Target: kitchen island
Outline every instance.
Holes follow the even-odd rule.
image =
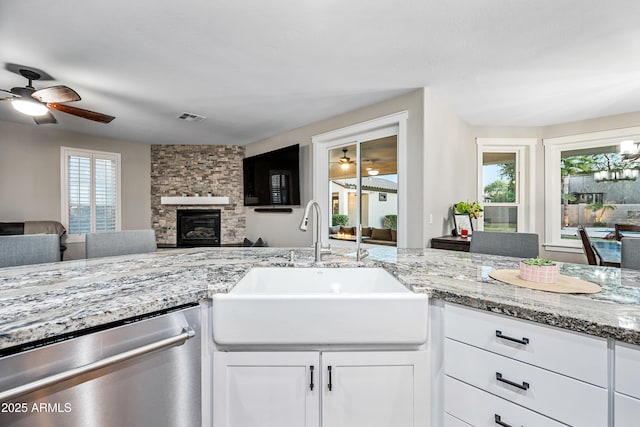
[[[31,342],[57,337],[116,321],[204,300],[219,292],[228,292],[249,269],[255,266],[314,266],[336,268],[350,266],[379,266],[385,268],[415,292],[427,293],[434,299],[503,314],[548,325],[633,344],[640,344],[640,271],[574,264],[562,264],[561,273],[597,283],[604,289],[601,293],[593,295],[577,295],[557,294],[521,288],[499,282],[487,276],[492,269],[517,268],[519,259],[430,249],[373,248],[365,261],[356,262],[354,254],[347,249],[340,248],[320,263],[314,262],[312,249],[268,248],[192,248],[164,250],[155,253],[0,269],[0,350],[9,349]]]

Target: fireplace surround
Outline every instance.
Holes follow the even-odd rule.
[[[185,209],[187,210],[178,209],[176,213],[177,215],[177,247],[214,246],[221,246],[220,236],[221,232],[221,209]]]

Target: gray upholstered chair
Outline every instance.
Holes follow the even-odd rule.
[[[86,254],[86,258],[94,258],[110,256],[155,252],[157,248],[155,232],[151,229],[146,230],[130,230],[105,232],[87,233],[85,242]]]
[[[0,236],[0,267],[4,267],[44,263],[60,261],[60,237],[55,234],[32,234],[30,235],[20,235]]]
[[[640,238],[623,237],[621,240],[622,245],[621,250],[621,268],[628,268],[640,270]]]
[[[538,235],[533,233],[490,232],[482,231],[473,231],[470,243],[470,252],[497,255],[509,256],[521,258],[532,258],[539,255],[539,250]]]

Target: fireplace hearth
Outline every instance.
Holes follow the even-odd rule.
[[[186,210],[177,210],[177,247],[214,246],[221,246],[220,238],[221,224],[221,210],[217,209],[190,209]]]

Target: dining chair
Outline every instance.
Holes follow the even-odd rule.
[[[621,241],[621,240],[624,236],[624,234],[620,232],[626,231],[639,232],[640,232],[640,225],[630,224],[616,224],[614,225],[615,229],[615,238],[617,241]]]
[[[640,238],[627,237],[623,237],[621,241],[621,268],[629,268],[633,269],[640,270]]]
[[[596,255],[588,235],[585,229],[582,225],[578,225],[577,230],[582,242],[584,252],[587,258],[589,265],[598,265]]]
[[[86,258],[94,258],[110,256],[135,254],[153,252],[157,250],[156,238],[154,230],[149,229],[143,230],[130,230],[103,232],[87,233],[85,242]]]
[[[0,236],[0,267],[5,267],[34,264],[54,262],[60,261],[61,257],[60,246],[60,237],[56,234],[31,234],[27,235],[18,235]]]
[[[533,258],[539,256],[539,242],[538,235],[534,233],[520,233],[500,232],[474,231],[471,237],[470,246],[470,252],[517,257],[522,258]]]

